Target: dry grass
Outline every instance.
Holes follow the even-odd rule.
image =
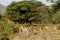
[[[15,34],[13,40],[60,40],[60,30],[52,31],[46,30],[41,31],[43,32],[37,32],[35,31],[29,34],[30,35],[25,35],[21,33],[19,33]]]

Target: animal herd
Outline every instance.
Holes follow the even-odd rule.
[[[56,31],[57,30],[57,26],[56,25],[46,26],[36,26],[32,25],[34,26],[20,26],[19,31],[23,33],[24,34],[28,34],[34,32],[32,31],[36,31],[40,33],[45,30],[49,31],[47,30],[52,31]]]
[[[34,31],[42,32],[45,28],[47,30],[54,31],[52,30],[56,31],[58,27],[57,25],[45,25],[47,26],[39,25],[29,25],[23,26],[21,25],[18,29],[19,31],[25,34],[30,33]],[[5,21],[8,23],[14,23],[14,22],[5,17]]]

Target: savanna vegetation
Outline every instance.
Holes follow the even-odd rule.
[[[50,1],[52,2],[52,5],[51,6],[47,6],[41,2],[36,0],[32,0],[26,1],[28,0],[24,0],[22,1],[17,2],[13,1],[10,5],[7,6],[6,11],[4,14],[0,14],[0,40],[26,40],[24,39],[29,40],[41,40],[39,39],[44,40],[49,40],[47,39],[51,40],[60,40],[60,39],[57,39],[60,35],[60,34],[59,31],[56,30],[60,29],[60,24],[59,26],[60,22],[60,0],[47,0],[47,2]],[[55,39],[55,35],[59,35],[59,36]],[[54,38],[52,38],[53,36]]]

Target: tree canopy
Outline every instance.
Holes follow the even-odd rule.
[[[60,5],[59,7],[60,3],[60,2],[56,2],[50,6],[52,7],[50,8],[41,2],[35,1],[21,1],[19,2],[13,2],[9,5],[7,7],[5,14],[6,17],[15,22],[22,23],[22,24],[27,23],[31,23],[29,24],[34,23],[48,23],[46,24],[51,23],[52,23],[53,20],[51,19],[55,17],[53,17],[56,13],[56,12],[60,11]],[[52,11],[52,12],[51,13],[51,11]]]
[[[25,23],[32,23],[30,22],[35,21],[36,23],[35,19],[36,20],[38,16],[37,15],[36,10],[37,9],[35,8],[45,5],[40,2],[27,1],[22,1],[20,2],[12,2],[7,8],[6,13],[6,17],[16,22],[23,23],[27,22]]]

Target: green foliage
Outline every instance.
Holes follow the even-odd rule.
[[[43,4],[40,2],[27,1],[22,1],[20,2],[14,2],[10,4],[7,8],[6,13],[6,17],[16,22],[23,23],[32,23],[37,17],[36,10],[34,10],[38,7],[42,6]]]
[[[9,40],[9,38],[11,35],[14,36],[12,35],[18,32],[19,32],[20,23],[19,25],[18,23],[13,25],[12,24],[8,24],[5,22],[0,20],[0,40]],[[10,25],[11,25],[11,26],[10,27]]]
[[[8,38],[10,34],[13,34],[13,28],[9,26],[3,21],[0,20],[0,37],[1,39],[0,40],[3,40],[8,39],[7,36]]]
[[[60,11],[56,12],[53,16],[54,19],[55,17],[55,22],[60,23]]]
[[[60,3],[60,2],[55,2],[57,3],[52,4],[51,8],[49,10],[49,7],[44,5],[43,3],[37,1],[33,2],[35,1],[22,1],[18,2],[12,2],[10,5],[9,4],[5,13],[5,16],[15,22],[22,23],[20,24],[28,23],[32,24],[33,23],[48,23],[46,24],[51,23],[53,22],[52,17],[55,18],[57,20],[59,20],[60,20],[60,19],[58,19],[58,16],[57,19],[54,17],[53,16],[57,14],[56,12],[60,11],[60,5],[59,7]]]
[[[4,32],[8,33],[12,32],[12,28],[10,27],[6,24],[4,23],[6,22],[0,21],[0,30],[2,33],[6,33]]]
[[[44,24],[45,23],[50,23],[50,22],[52,15],[50,14],[52,14],[47,6],[42,6],[37,8],[38,13],[38,17],[39,16],[37,20],[39,21],[37,22],[41,21],[39,22]]]
[[[52,4],[52,10],[55,14],[57,11],[60,11],[60,2],[55,2],[57,3]]]

